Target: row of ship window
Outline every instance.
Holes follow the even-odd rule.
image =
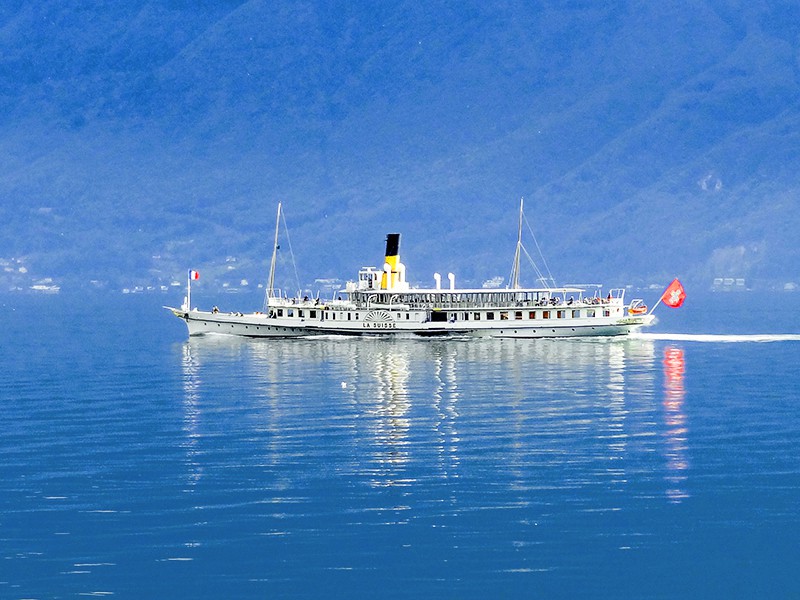
[[[559,319],[570,318],[581,318],[581,310],[575,309],[573,310],[555,310],[533,311],[527,312],[527,318],[531,320],[540,319],[548,319],[555,318]],[[486,320],[495,320],[495,312],[489,312],[483,313],[479,312],[469,313],[464,313],[452,313],[455,315],[460,315],[461,320],[480,320],[485,317]],[[499,311],[499,320],[524,320],[525,311]],[[589,318],[597,317],[597,309],[586,309],[584,317]],[[607,317],[611,315],[610,309],[603,309],[602,314]]]
[[[545,319],[581,318],[581,310],[577,309],[570,310],[556,310],[528,311],[527,319],[534,320],[538,318]],[[462,320],[472,320],[477,321],[482,319],[495,320],[495,312],[454,312],[450,313],[450,318],[458,318]],[[524,318],[525,311],[499,311],[499,320],[520,320]],[[298,317],[303,318],[305,314],[303,309],[290,309],[286,309],[286,316],[293,317],[296,310]],[[359,313],[347,311],[341,315],[342,320],[347,313],[347,320],[351,320],[353,314],[355,314],[355,320],[359,320]],[[585,318],[592,318],[596,316],[596,309],[585,309]],[[308,310],[308,318],[317,319],[318,310]],[[277,317],[284,317],[284,309],[277,309],[276,313]],[[603,316],[608,317],[611,313],[609,309],[602,309]],[[329,319],[336,320],[337,312],[330,312]],[[406,321],[410,319],[410,313],[405,312]],[[396,318],[400,319],[402,313],[396,312]],[[326,313],[321,313],[324,320]]]
[[[346,311],[339,313],[341,320],[345,320],[344,314],[347,315],[346,320],[352,320],[354,315],[355,320],[360,320],[360,313],[356,311]],[[291,317],[295,316],[295,310],[297,313],[297,317],[302,318],[306,317],[304,309],[290,309],[286,309],[286,316]],[[332,311],[328,313],[320,312],[322,319],[326,320],[326,314],[328,315],[327,320],[337,320],[337,312]],[[308,310],[308,319],[316,319],[318,316],[318,310]],[[284,317],[284,309],[276,309],[276,317]],[[405,319],[410,321],[410,313],[405,313]],[[401,313],[396,313],[396,318],[401,319]]]

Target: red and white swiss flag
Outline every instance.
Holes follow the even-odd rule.
[[[680,281],[676,278],[671,282],[662,295],[661,299],[663,303],[670,307],[675,308],[679,307],[683,304],[686,297],[685,291]]]
[[[200,276],[199,272],[195,270],[190,270],[189,272],[189,276],[191,280],[197,280],[201,277]]]

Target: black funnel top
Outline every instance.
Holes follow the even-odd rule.
[[[396,233],[387,234],[386,243],[386,249],[385,256],[399,256],[399,246],[400,234]]]

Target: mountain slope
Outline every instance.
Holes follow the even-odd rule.
[[[540,244],[559,280],[649,283],[677,274],[706,286],[715,277],[746,277],[767,286],[799,279],[797,175],[799,9],[790,3],[759,7],[737,2],[700,0],[679,7],[634,1],[604,8],[595,2],[502,4],[393,2],[370,8],[351,3],[135,2],[88,7],[79,1],[5,4],[0,15],[0,149],[5,163],[0,175],[0,257],[24,259],[28,278],[50,276],[72,287],[100,279],[113,288],[179,279],[188,265],[237,279],[263,280],[275,203],[284,200],[300,264],[307,277],[346,276],[363,263],[380,261],[385,232],[403,231],[403,255],[413,277],[426,282],[432,270],[452,270],[474,283],[507,272],[514,241],[516,201],[523,195]]]

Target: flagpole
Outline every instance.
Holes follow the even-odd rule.
[[[187,272],[187,312],[191,312],[191,268]]]
[[[657,306],[662,302],[663,294],[662,292],[662,294],[658,300],[653,306],[649,312],[648,315],[651,315],[654,311]]]

